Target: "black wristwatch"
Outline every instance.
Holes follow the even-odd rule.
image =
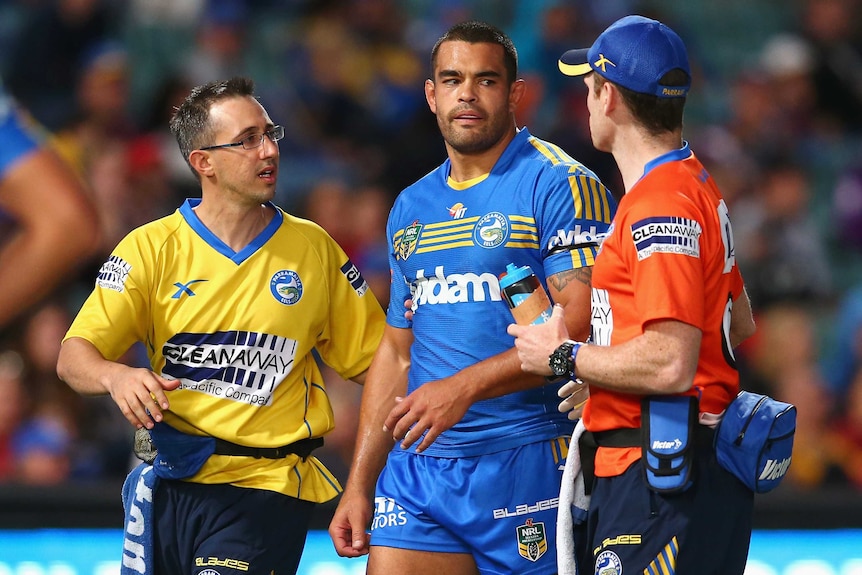
[[[565,340],[549,357],[549,365],[554,375],[558,377],[562,377],[575,378],[575,356],[582,343],[569,340]]]

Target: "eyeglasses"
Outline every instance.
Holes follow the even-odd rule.
[[[274,143],[284,138],[284,126],[275,126],[263,133],[258,133],[250,135],[237,142],[203,147],[198,149],[202,151],[220,148],[224,148],[242,146],[244,149],[249,150],[260,147],[263,143],[265,135]]]

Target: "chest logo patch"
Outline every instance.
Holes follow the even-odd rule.
[[[119,256],[111,255],[106,262],[103,263],[98,273],[96,284],[99,288],[113,290],[122,293],[130,271],[132,266]]]
[[[396,259],[405,260],[414,252],[418,244],[418,240],[423,226],[418,220],[414,220],[410,225],[405,228],[399,236],[395,238],[393,246]]]
[[[488,249],[496,248],[504,243],[509,238],[510,228],[508,220],[503,214],[496,212],[491,212],[481,217],[477,222],[474,228],[473,235],[476,245]]]
[[[638,260],[641,261],[656,253],[680,254],[696,258],[700,258],[700,245],[699,241],[702,231],[701,225],[696,220],[673,216],[659,216],[642,219],[631,226],[632,237],[637,253]]]
[[[294,305],[302,298],[303,288],[302,282],[298,274],[292,270],[282,270],[273,275],[270,281],[270,289],[273,296],[277,301],[285,305]]]

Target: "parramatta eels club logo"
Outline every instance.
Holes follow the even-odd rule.
[[[277,301],[285,305],[294,305],[301,299],[303,291],[303,286],[299,276],[294,270],[282,270],[273,275],[270,281],[270,289],[273,296]]]
[[[405,260],[414,252],[418,244],[418,240],[423,226],[418,220],[414,220],[411,224],[404,229],[400,237],[395,240],[393,246],[396,259]]]
[[[481,247],[490,249],[495,248],[503,244],[508,238],[510,229],[508,220],[504,215],[498,212],[491,212],[481,217],[475,225],[473,234],[475,243]]]

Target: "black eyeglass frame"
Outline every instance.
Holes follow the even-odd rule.
[[[263,145],[264,137],[268,137],[274,144],[285,137],[284,126],[277,125],[272,128],[262,133],[251,134],[237,142],[207,146],[199,148],[200,151],[241,146],[247,150],[255,149]]]

